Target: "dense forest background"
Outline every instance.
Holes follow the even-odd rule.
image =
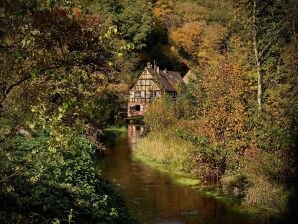
[[[218,181],[225,193],[235,195],[246,205],[275,210],[284,213],[287,218],[296,207],[297,155],[297,58],[297,1],[293,0],[232,0],[228,1],[182,0],[132,0],[5,0],[0,2],[0,167],[0,193],[1,207],[0,220],[4,223],[44,223],[52,221],[56,223],[75,220],[81,223],[103,222],[112,223],[125,223],[134,222],[128,216],[121,199],[112,187],[95,170],[93,162],[95,150],[102,150],[103,146],[96,140],[102,129],[114,122],[116,116],[125,110],[128,86],[138,75],[147,62],[155,60],[162,68],[179,71],[185,76],[186,85],[181,86],[179,98],[175,104],[165,96],[151,105],[144,119],[150,132],[144,140],[142,153],[153,159],[175,164],[203,179]],[[180,150],[182,157],[157,157],[145,139],[152,141],[158,141],[171,150],[172,140],[186,146],[186,151]]]

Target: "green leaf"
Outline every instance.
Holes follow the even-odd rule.
[[[39,71],[39,69],[38,68],[34,68],[32,72],[31,73],[31,77],[34,78],[36,77]]]

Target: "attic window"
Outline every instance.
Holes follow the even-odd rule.
[[[140,80],[140,82],[142,86],[149,85],[150,85],[150,80]]]

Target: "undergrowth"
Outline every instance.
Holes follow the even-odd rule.
[[[49,150],[48,145],[49,135],[45,132],[40,132],[28,137],[17,134],[10,136],[0,143],[0,164],[1,168],[0,175],[0,199],[1,203],[0,208],[0,223],[64,223],[68,222],[85,223],[134,223],[128,216],[127,211],[120,196],[110,184],[102,178],[100,171],[96,170],[94,165],[95,151],[95,147],[88,141],[78,135],[73,141],[73,147],[70,149],[62,149],[55,151]]]

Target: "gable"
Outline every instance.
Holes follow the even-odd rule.
[[[130,92],[139,91],[158,91],[163,90],[169,92],[178,92],[177,89],[181,83],[185,83],[184,82],[181,76],[178,72],[165,70],[160,72],[159,68],[156,70],[151,67],[153,66],[147,65],[147,66],[143,71],[139,78],[132,84],[130,88]]]
[[[136,81],[130,89],[130,90],[134,91],[149,90],[154,90],[156,91],[161,90],[160,86],[156,81],[154,78],[146,68],[142,73],[138,80]]]

